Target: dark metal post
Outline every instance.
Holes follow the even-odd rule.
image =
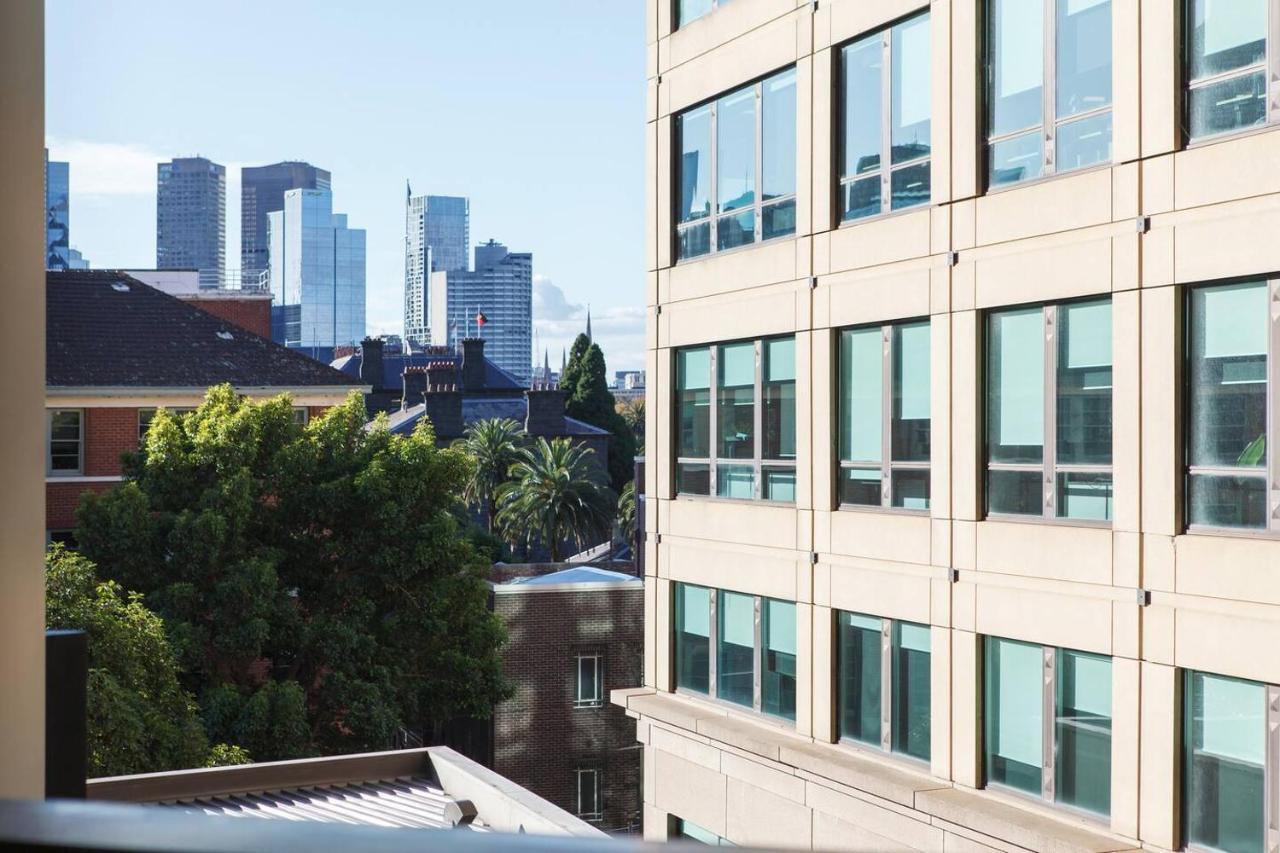
[[[85,798],[87,769],[87,688],[88,636],[83,630],[47,630],[46,635],[46,668],[45,795],[49,798]]]

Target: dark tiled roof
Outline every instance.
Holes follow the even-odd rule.
[[[47,276],[46,355],[47,387],[204,388],[226,382],[242,388],[263,387],[290,389],[320,387],[359,387],[358,380],[223,320],[114,270],[48,272]]]
[[[464,424],[469,425],[477,421],[498,418],[505,418],[514,420],[523,425],[527,414],[527,402],[522,398],[464,398],[462,402]],[[425,404],[420,404],[405,410],[390,413],[390,432],[406,435],[412,433],[418,421],[425,413]],[[563,436],[609,436],[607,431],[566,416]]]
[[[383,356],[383,388],[398,390],[402,388],[402,375],[405,367],[422,367],[435,362],[448,362],[459,368],[461,360],[461,355],[450,353],[443,354],[437,353],[419,352],[410,354],[387,354]],[[485,358],[485,391],[499,391],[503,390],[518,391],[527,387],[511,374],[502,369],[489,359]],[[333,361],[333,367],[354,378],[359,378],[362,356],[358,352]]]

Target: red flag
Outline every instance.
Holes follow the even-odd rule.
[[[478,328],[482,328],[488,321],[486,315],[482,312],[478,311],[475,319]]]

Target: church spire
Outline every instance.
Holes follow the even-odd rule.
[[[593,339],[592,333],[590,304],[588,306],[586,325],[586,335],[590,343]]]

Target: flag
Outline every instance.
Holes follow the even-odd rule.
[[[482,312],[478,311],[475,318],[476,323],[478,329],[482,328],[488,321],[486,315]]]

